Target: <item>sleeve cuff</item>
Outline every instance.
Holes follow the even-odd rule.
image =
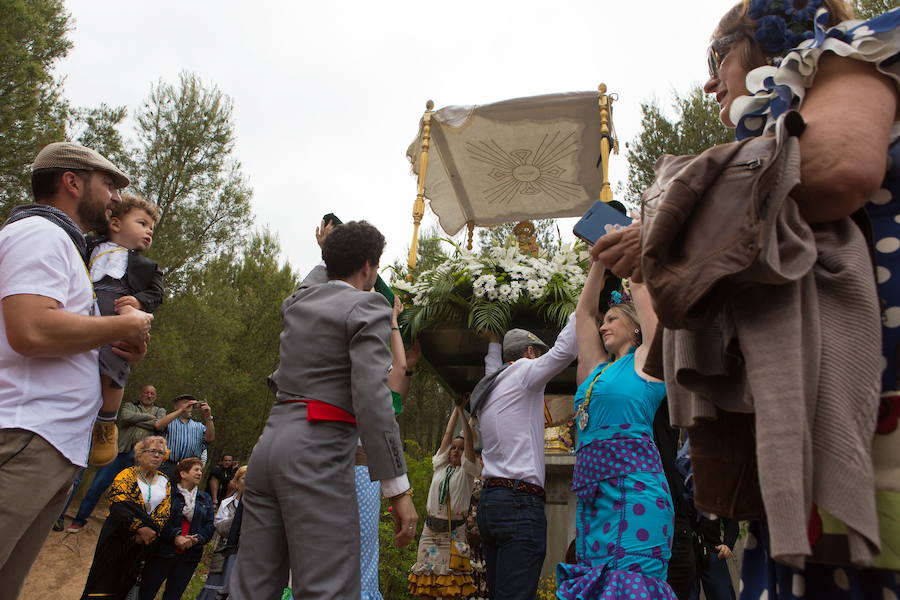
[[[389,498],[397,495],[409,489],[410,487],[409,481],[407,475],[403,473],[403,475],[381,481],[381,485],[382,493],[385,498]]]

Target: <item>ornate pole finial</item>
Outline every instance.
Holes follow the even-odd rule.
[[[408,265],[410,273],[417,264],[417,255],[419,228],[424,214],[425,206],[424,197],[431,133],[431,120],[435,103],[429,99],[426,103],[426,110],[422,117],[421,144],[418,167],[417,192],[412,214],[414,227],[411,245],[408,258]]]
[[[600,114],[600,143],[602,178],[602,184],[600,194],[600,200],[607,202],[612,200],[613,196],[609,181],[609,160],[611,151],[618,152],[618,145],[612,134],[612,104],[616,99],[615,95],[607,95],[607,87],[605,83],[601,83],[598,87],[599,94],[598,103]]]

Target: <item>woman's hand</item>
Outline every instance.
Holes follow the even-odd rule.
[[[151,528],[146,526],[143,526],[138,529],[135,536],[135,541],[140,544],[149,545],[153,543],[157,537],[157,533]]]
[[[392,310],[391,325],[393,327],[399,327],[398,320],[400,313],[403,313],[404,307],[398,296],[395,293],[394,298],[394,302]]]
[[[640,267],[641,251],[641,224],[636,221],[627,227],[607,234],[598,239],[591,251],[592,258],[621,278],[629,278],[638,283],[642,281],[642,276]]]

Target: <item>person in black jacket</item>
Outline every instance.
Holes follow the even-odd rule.
[[[177,469],[180,480],[171,495],[171,511],[169,519],[163,529],[154,553],[146,562],[141,578],[139,600],[153,600],[162,585],[166,581],[166,588],[162,595],[163,600],[179,600],[187,586],[202,556],[203,546],[213,538],[215,508],[209,495],[198,488],[202,473],[202,464],[199,458],[188,458],[179,462]]]
[[[152,314],[164,298],[163,275],[155,262],[141,255],[151,246],[154,226],[159,216],[158,207],[136,195],[124,194],[121,201],[112,207],[107,229],[98,236],[89,236],[87,243],[89,273],[101,315],[115,315],[126,306]],[[100,348],[99,361],[103,402],[93,432],[89,462],[90,466],[102,466],[112,461],[117,453],[117,439],[116,416],[121,404],[125,384],[131,368],[126,360],[114,353],[111,346],[104,346]]]

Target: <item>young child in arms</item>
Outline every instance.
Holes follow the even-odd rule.
[[[113,206],[107,231],[88,237],[89,269],[101,315],[115,315],[120,307],[127,305],[152,314],[161,303],[164,292],[163,277],[157,263],[141,255],[151,246],[154,227],[159,215],[158,207],[135,194],[123,194],[121,202]],[[102,346],[99,357],[102,397],[102,406],[93,430],[91,450],[89,460],[90,466],[101,466],[110,463],[117,454],[117,439],[116,416],[122,401],[124,388],[131,369],[128,362],[114,353],[110,346]]]

